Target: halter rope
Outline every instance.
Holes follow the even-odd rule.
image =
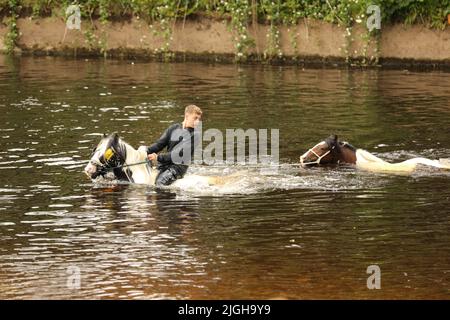
[[[323,142],[320,142],[313,147],[308,150],[308,154],[310,152],[314,154],[317,158],[315,161],[306,162],[302,162],[302,165],[306,165],[315,164],[319,165],[321,160],[335,149],[336,146],[334,144],[333,147],[322,155],[320,157],[313,149],[315,148]],[[301,160],[301,157],[300,158]]]

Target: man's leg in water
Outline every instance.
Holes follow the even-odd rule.
[[[160,172],[157,177],[156,180],[155,185],[159,187],[162,186],[166,186],[171,184],[176,180],[178,179],[178,175],[175,169],[170,167],[165,170]]]

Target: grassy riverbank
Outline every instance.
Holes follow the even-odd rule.
[[[450,2],[446,0],[308,0],[301,1],[293,0],[139,0],[82,0],[78,1],[62,0],[0,0],[0,12],[8,14],[12,10],[17,13],[21,12],[37,16],[55,15],[64,14],[65,9],[71,4],[79,4],[83,15],[87,17],[96,16],[105,19],[129,16],[139,16],[154,20],[183,18],[198,14],[217,15],[225,14],[235,19],[248,22],[256,19],[260,22],[289,24],[298,22],[299,18],[311,18],[348,25],[358,22],[364,18],[367,8],[371,5],[379,5],[383,21],[392,23],[403,22],[408,24],[415,23],[422,23],[434,28],[444,28],[446,24],[446,18],[450,11]]]

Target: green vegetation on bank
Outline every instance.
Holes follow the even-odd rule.
[[[0,14],[10,30],[5,38],[5,45],[8,51],[12,51],[20,34],[16,24],[17,16],[65,16],[65,9],[72,4],[76,4],[80,6],[82,18],[99,19],[103,24],[109,20],[138,17],[146,20],[156,33],[162,37],[164,44],[159,50],[163,53],[169,55],[169,47],[171,39],[173,22],[179,19],[191,18],[199,15],[217,18],[229,19],[234,35],[237,60],[245,60],[255,41],[250,36],[248,30],[249,24],[258,22],[269,25],[268,40],[268,47],[261,58],[267,59],[283,56],[279,46],[280,38],[278,27],[282,25],[292,26],[297,24],[301,18],[310,18],[338,24],[345,27],[350,41],[352,27],[358,24],[365,23],[368,15],[366,11],[371,4],[379,6],[382,20],[382,24],[387,23],[423,24],[431,28],[445,29],[447,22],[447,16],[450,12],[450,0],[290,0],[130,0],[82,0],[76,1],[62,0],[0,0]],[[367,32],[367,40],[376,39],[380,31]],[[291,42],[296,51],[296,35],[292,32]],[[93,36],[89,31],[85,36]]]

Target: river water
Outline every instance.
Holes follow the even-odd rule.
[[[294,67],[217,65],[186,63],[173,64],[54,58],[0,58],[0,298],[43,298],[210,299],[413,298],[448,298],[450,293],[450,173],[422,170],[407,176],[361,172],[349,167],[301,169],[297,158],[309,148],[332,133],[389,161],[401,161],[418,155],[433,158],[450,158],[450,78],[448,73],[435,71],[306,69]],[[203,128],[280,129],[280,166],[278,172],[265,174],[244,164],[222,168],[194,165],[189,170],[194,173],[213,175],[239,170],[244,173],[241,180],[224,188],[196,188],[157,190],[149,186],[135,185],[94,184],[81,172],[91,151],[103,133],[117,132],[134,147],[151,144],[171,122],[182,121],[183,107],[194,102],[204,110]],[[368,290],[369,265],[378,265],[381,271],[381,289]]]

